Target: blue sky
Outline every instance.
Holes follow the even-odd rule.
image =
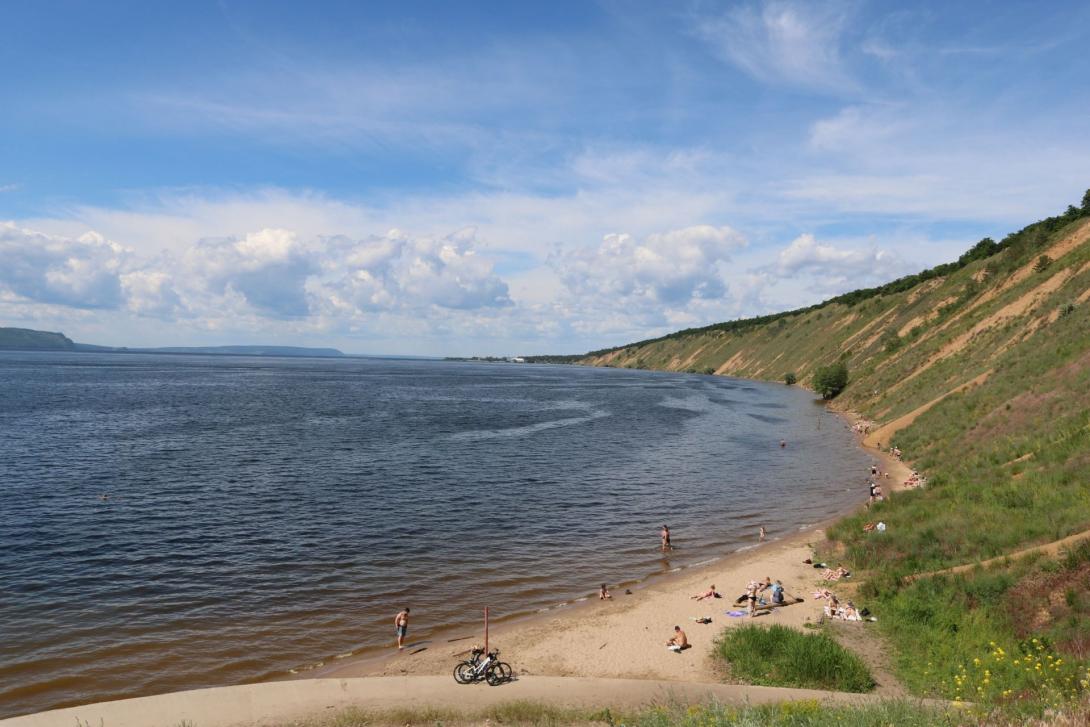
[[[222,1],[217,3],[57,2],[6,4],[0,13],[6,31],[0,62],[0,324],[62,330],[77,340],[118,345],[273,343],[336,346],[349,352],[437,354],[576,352],[644,338],[675,329],[798,306],[954,258],[984,235],[996,237],[1078,201],[1090,183],[1090,7],[1084,3],[659,2],[314,4]]]

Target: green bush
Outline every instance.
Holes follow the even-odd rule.
[[[886,353],[893,353],[902,347],[904,343],[903,339],[898,334],[895,330],[890,329],[883,334],[882,339],[883,347]]]
[[[813,379],[814,389],[825,399],[831,399],[838,395],[846,386],[849,378],[847,365],[842,361],[832,365],[819,367],[815,373]]]
[[[715,654],[730,664],[731,675],[748,683],[771,686],[785,686],[855,692],[865,692],[874,688],[874,680],[863,662],[825,633],[806,633],[786,626],[773,625],[766,628],[758,625],[746,625],[725,630],[716,643]]]
[[[789,372],[784,375],[784,383],[789,386],[793,385],[797,383],[797,375],[793,372]]]

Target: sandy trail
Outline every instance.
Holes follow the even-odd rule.
[[[934,571],[914,574],[907,576],[905,580],[910,582],[924,578],[967,572],[977,568],[984,568],[994,564],[1013,561],[1034,554],[1039,554],[1049,557],[1058,557],[1063,550],[1071,548],[1090,538],[1090,530],[1071,535],[1059,540],[1031,547],[1011,553],[980,561],[973,562]]]

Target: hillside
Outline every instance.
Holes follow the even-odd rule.
[[[73,342],[61,333],[49,332],[18,328],[0,327],[0,350],[72,350],[76,347]]]
[[[246,345],[190,347],[128,348],[75,343],[63,334],[29,329],[0,327],[0,350],[64,350],[91,353],[169,353],[174,354],[297,357],[344,357],[344,353],[337,349],[271,345]]]
[[[993,524],[949,553],[913,550],[902,557],[914,566],[950,565],[973,557],[996,555],[1015,543],[1058,539],[1090,524],[1090,484],[1067,483],[1070,471],[1090,466],[1084,455],[1070,450],[1072,461],[1052,461],[1085,437],[1090,403],[1090,203],[1012,234],[989,256],[971,260],[942,275],[921,275],[923,282],[886,294],[861,291],[840,297],[853,302],[833,302],[787,314],[705,328],[588,355],[583,364],[703,372],[778,381],[791,371],[806,385],[818,367],[843,360],[850,372],[850,381],[834,406],[859,413],[872,422],[867,441],[869,445],[895,443],[919,466],[952,478],[978,460],[1010,464],[991,486],[998,488],[1018,477],[1022,493],[1035,474],[1079,487],[1079,498],[1069,491],[1045,527],[1008,533]],[[1021,509],[1023,496],[1012,497],[1012,509]],[[1046,431],[1057,441],[1040,441]]]
[[[833,527],[821,556],[846,564],[861,576],[857,597],[867,597],[895,651],[899,675],[916,693],[960,698],[965,664],[976,656],[998,660],[974,697],[1005,701],[1043,698],[1058,687],[1018,668],[1009,673],[1010,690],[996,688],[1003,654],[1053,659],[1052,652],[1083,671],[1063,676],[1075,691],[1090,683],[1090,546],[1068,543],[1051,553],[1018,560],[999,558],[985,570],[974,568],[935,577],[918,577],[931,571],[980,561],[1090,531],[1090,191],[1081,207],[1031,225],[997,243],[982,240],[959,261],[877,289],[858,291],[811,308],[753,320],[721,324],[587,355],[581,364],[723,374],[782,382],[789,371],[810,386],[817,367],[843,361],[850,372],[849,383],[832,405],[861,415],[870,423],[865,443],[887,450],[893,442],[927,478],[927,487],[901,494]],[[878,537],[863,531],[864,522],[885,521],[889,530]]]

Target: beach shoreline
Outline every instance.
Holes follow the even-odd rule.
[[[713,562],[691,565],[675,572],[653,575],[632,586],[632,594],[626,595],[624,585],[611,584],[612,601],[599,601],[596,595],[539,613],[516,615],[490,626],[489,647],[501,649],[503,660],[511,662],[518,674],[653,679],[672,681],[705,681],[722,679],[720,668],[711,658],[711,644],[724,626],[748,622],[777,623],[799,627],[820,619],[824,602],[812,599],[812,592],[825,585],[818,579],[822,572],[804,561],[813,555],[814,547],[824,541],[826,528],[865,506],[865,493],[861,491],[859,501],[846,510],[777,539],[758,543],[756,532],[752,547],[715,556]],[[472,647],[484,643],[483,619],[476,629],[470,626],[441,627],[416,640],[410,635],[403,653],[392,648],[341,658],[283,678],[342,678],[368,676],[447,675]],[[782,580],[788,593],[803,598],[803,602],[771,610],[758,618],[727,616],[748,581],[768,577]],[[855,433],[855,443],[879,464],[880,471],[890,474],[881,480],[886,493],[899,491],[910,470],[902,461],[866,445],[862,433]],[[666,651],[664,644],[675,624],[683,627],[695,647],[679,655]],[[689,596],[706,590],[713,582],[724,598],[711,601],[695,601]],[[861,418],[852,412],[834,411],[849,430]],[[698,617],[711,617],[711,625],[695,623]]]

